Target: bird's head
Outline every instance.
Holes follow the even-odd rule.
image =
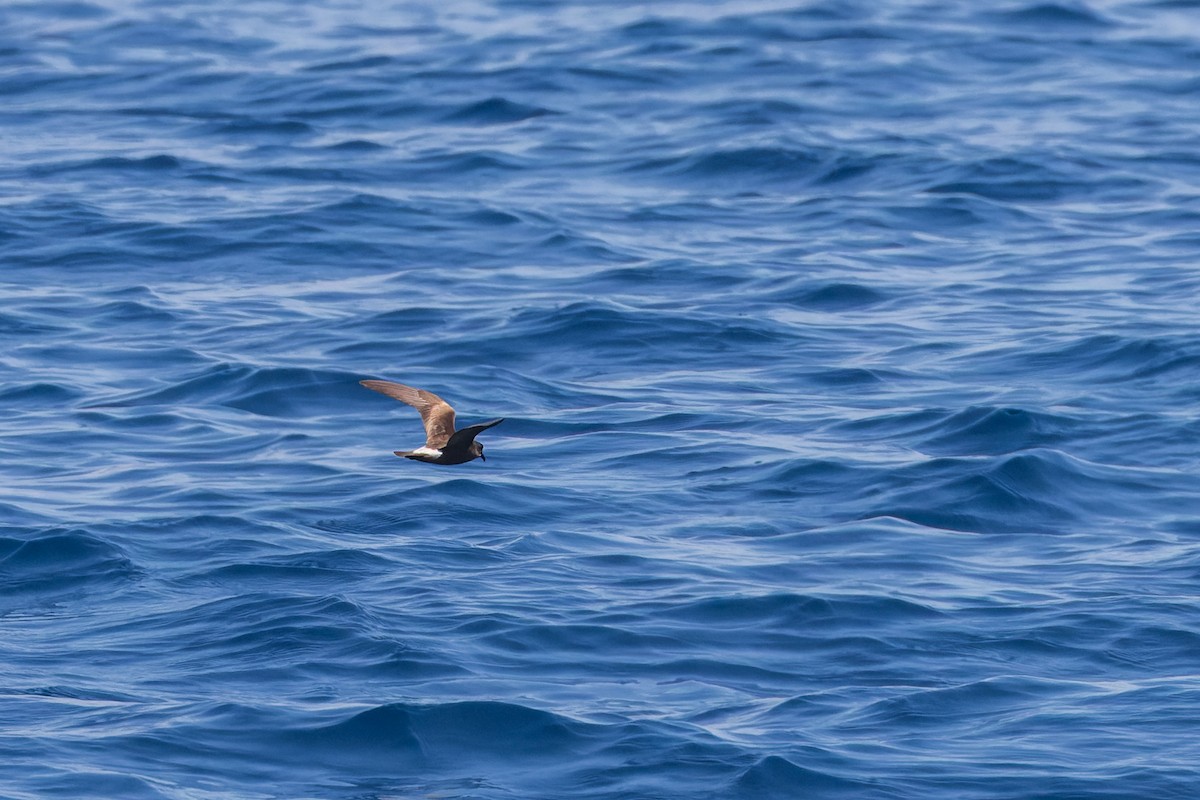
[[[474,457],[477,457],[486,462],[486,458],[483,453],[483,446],[478,442],[472,442],[471,447],[471,452]]]

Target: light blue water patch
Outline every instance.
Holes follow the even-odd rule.
[[[395,797],[947,800],[1191,800],[1197,791],[1200,370],[1196,68],[1200,38],[1189,2],[588,4],[566,2],[214,4],[104,1],[8,4],[0,14],[0,500],[0,797],[375,800]],[[445,468],[394,458],[425,441],[417,412],[358,385],[363,378],[393,379],[441,393],[464,424],[505,417],[481,436],[488,459]]]

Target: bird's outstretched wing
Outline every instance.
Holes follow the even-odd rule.
[[[447,448],[452,450],[458,447],[465,447],[471,443],[475,438],[479,434],[485,430],[498,424],[504,421],[504,417],[487,422],[469,426],[463,428],[454,432],[447,443]]]
[[[359,382],[367,388],[391,397],[417,409],[421,416],[427,436],[426,447],[440,450],[445,447],[455,433],[455,412],[451,406],[434,393],[393,382],[378,380],[364,380]]]

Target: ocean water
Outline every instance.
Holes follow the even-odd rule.
[[[1200,792],[1200,3],[1187,0],[691,2],[70,0],[4,4],[0,18],[0,799],[259,800],[540,799],[1191,800]],[[482,436],[489,459],[443,468],[394,458],[424,440],[415,411],[357,385],[376,376],[442,393],[465,422],[507,418]]]

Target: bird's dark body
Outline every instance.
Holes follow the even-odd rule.
[[[432,456],[428,454],[400,451],[395,451],[395,455],[420,462],[443,465],[455,465],[465,463],[483,456],[482,453],[466,452],[459,452],[451,453],[444,450],[440,456]]]

